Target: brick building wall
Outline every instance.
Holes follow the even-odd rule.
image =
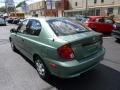
[[[69,9],[69,5],[68,0],[61,0],[59,1],[55,1],[55,9],[49,9],[45,8],[44,12],[45,10],[45,16],[63,16],[64,10],[65,10]]]

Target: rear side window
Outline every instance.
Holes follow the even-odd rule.
[[[47,21],[50,26],[56,34],[58,36],[62,36],[75,34],[89,31],[86,27],[76,21],[73,21],[65,19],[63,20],[64,19],[60,19],[56,20],[58,19],[52,19],[54,20],[49,20]]]
[[[41,30],[41,26],[40,22],[36,20],[32,20],[32,23],[29,29],[30,35],[38,36],[39,35]]]

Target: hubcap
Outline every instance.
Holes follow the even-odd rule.
[[[36,62],[37,69],[38,71],[41,76],[45,76],[45,69],[43,64],[39,59],[37,60],[36,60],[35,64]]]

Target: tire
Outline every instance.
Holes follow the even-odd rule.
[[[36,56],[34,61],[35,63],[35,67],[40,77],[45,80],[49,80],[48,79],[50,76],[50,74],[48,70],[42,60],[39,56]]]
[[[97,32],[96,29],[97,28],[93,28],[91,29]]]
[[[116,38],[116,42],[120,43],[120,39],[118,38]]]
[[[12,40],[10,41],[12,50],[16,52],[17,50]]]
[[[115,39],[118,41],[120,41],[120,39],[118,38]]]

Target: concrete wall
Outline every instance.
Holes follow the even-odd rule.
[[[98,10],[99,8],[100,12],[100,15],[107,15],[108,13],[108,8],[113,8],[113,12],[116,16],[118,13],[118,9],[120,6],[120,0],[104,0],[104,2],[101,2],[101,0],[97,0],[96,4],[95,2],[94,4],[94,0],[73,0],[69,0],[70,6],[69,10],[65,10],[65,12],[68,12],[70,14],[70,12],[72,12],[74,13],[70,15],[76,15],[74,14],[77,13],[81,13],[79,11],[85,12],[87,7],[88,13],[92,8],[93,10],[91,11],[95,11],[92,13],[95,13],[97,9]],[[77,1],[77,6],[76,4]],[[87,5],[86,2],[87,1]]]

